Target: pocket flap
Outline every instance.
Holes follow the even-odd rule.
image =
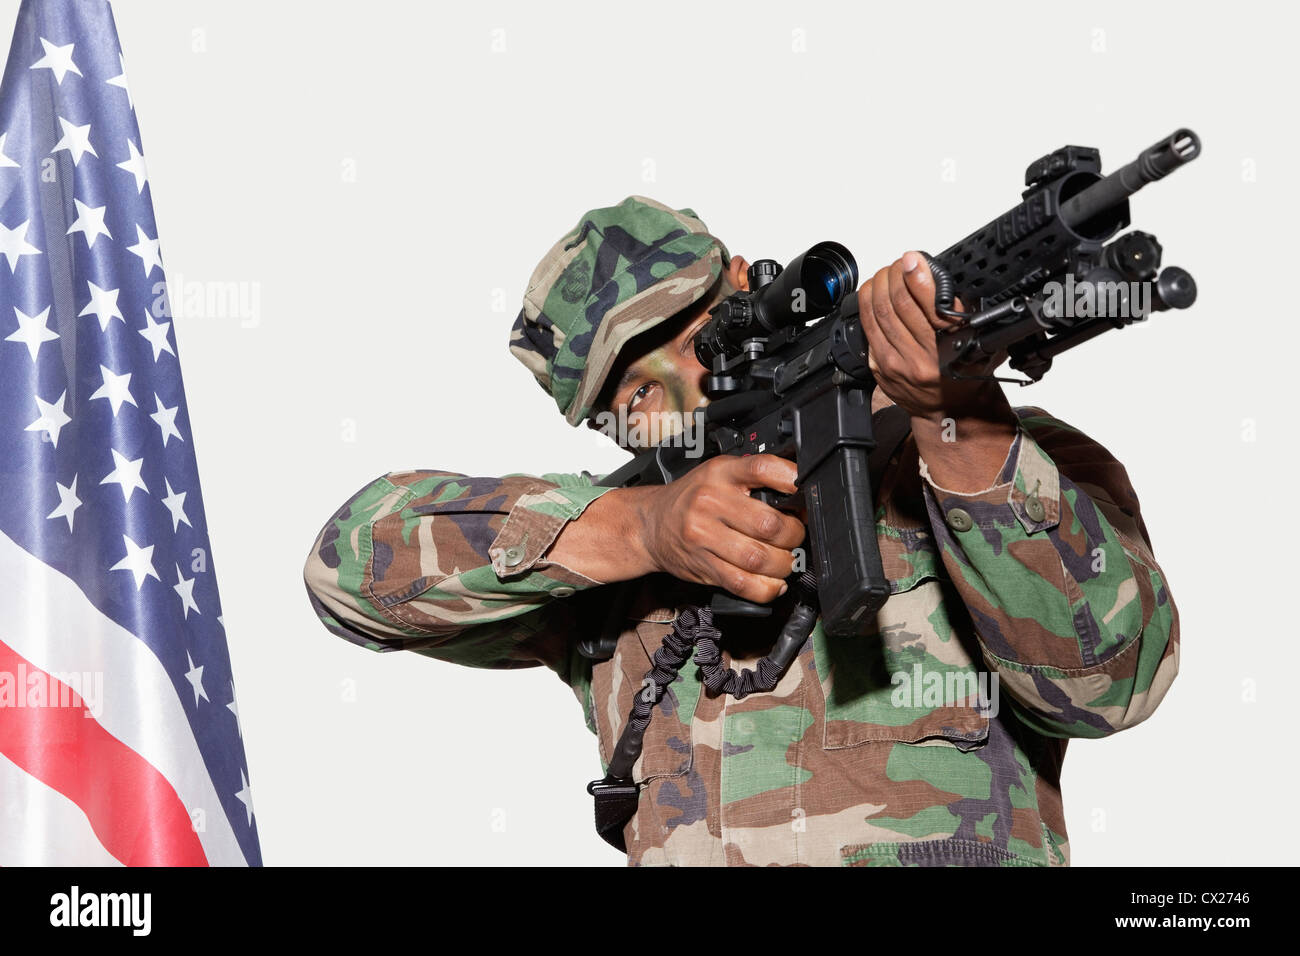
[[[946,616],[947,601],[956,600],[947,581],[931,579],[891,596],[876,616],[876,631],[854,639],[828,636],[819,628],[813,635],[817,671],[826,706],[824,749],[838,749],[875,741],[952,746],[966,751],[987,743],[991,710],[989,705],[996,701],[995,676],[977,666],[982,658],[968,646]]]

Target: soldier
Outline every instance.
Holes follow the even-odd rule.
[[[738,699],[706,690],[688,663],[654,708],[632,776],[642,786],[633,816],[611,842],[626,845],[629,864],[1069,865],[1059,774],[1068,738],[1106,736],[1145,720],[1178,673],[1178,616],[1124,468],[1097,442],[1037,407],[1012,408],[993,381],[950,381],[937,373],[933,280],[923,259],[911,251],[861,284],[858,303],[877,381],[873,413],[898,405],[912,426],[885,468],[876,497],[878,542],[891,592],[866,639],[831,639],[818,624],[774,689]],[[307,559],[305,577],[313,605],[329,631],[374,651],[404,650],[477,668],[550,667],[575,693],[606,768],[657,649],[680,613],[714,585],[753,602],[780,601],[805,528],[749,494],[756,487],[795,491],[794,463],[769,455],[710,459],[668,486],[607,489],[584,473],[486,478],[430,470],[387,474],[357,492],[326,524]],[[706,375],[689,344],[713,305],[747,283],[747,267],[691,212],[637,196],[585,214],[537,265],[509,344],[573,426],[615,413],[683,414],[701,404]],[[770,650],[771,634],[744,622],[723,628],[725,662],[741,669]],[[576,641],[599,630],[613,610],[619,634],[612,658],[596,661],[579,654]],[[619,581],[633,582],[631,603],[612,605]]]

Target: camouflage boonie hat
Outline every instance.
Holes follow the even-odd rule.
[[[576,426],[589,414],[620,349],[630,338],[659,324],[703,297],[713,286],[730,257],[725,247],[689,209],[674,210],[647,197],[631,196],[615,206],[590,210],[553,246],[531,274],[520,312],[510,333],[510,349],[553,398],[569,423]]]

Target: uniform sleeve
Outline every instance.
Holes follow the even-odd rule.
[[[926,504],[943,561],[970,614],[986,661],[1025,723],[1043,735],[1059,737],[1101,737],[1135,725],[1151,715],[1177,674],[1179,646],[1178,615],[1164,574],[1155,560],[1136,496],[1123,466],[1103,447],[1078,430],[1036,408],[1018,408],[1019,430],[994,486],[976,493],[955,493],[934,485],[923,460],[921,466]]]
[[[571,639],[602,589],[599,582],[544,557],[563,527],[609,488],[594,486],[590,475],[471,477],[437,470],[386,474],[363,488],[336,512],[318,535],[303,571],[312,604],[325,627],[342,638],[377,652],[404,650],[468,666],[487,668],[550,667],[572,686],[582,680],[582,666]]]

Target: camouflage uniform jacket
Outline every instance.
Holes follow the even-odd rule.
[[[978,493],[956,494],[933,485],[910,435],[889,464],[877,497],[877,536],[891,590],[868,639],[830,639],[819,624],[775,690],[740,700],[703,693],[695,666],[688,664],[654,711],[634,776],[644,782],[638,813],[625,829],[629,864],[1069,865],[1059,774],[1068,737],[1102,737],[1143,721],[1160,702],[1178,671],[1178,614],[1153,551],[1124,467],[1099,444],[1038,408],[1018,408],[1019,430],[996,484]],[[575,637],[600,627],[615,590],[545,558],[559,531],[603,491],[584,474],[471,478],[436,470],[388,474],[356,493],[326,524],[304,571],[313,606],[330,632],[375,651],[406,650],[467,666],[501,668],[547,665],[573,690],[606,766],[650,661],[691,587],[659,574],[639,581],[612,659],[594,663],[575,652]],[[733,666],[752,665],[769,647],[730,655]]]

